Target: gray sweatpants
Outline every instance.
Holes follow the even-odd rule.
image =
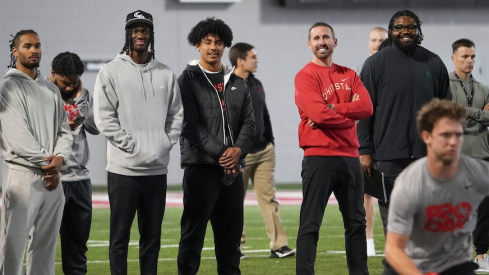
[[[46,274],[51,275],[55,274],[55,255],[57,238],[61,222],[64,203],[64,196],[61,183],[54,191],[49,191],[45,188],[46,182],[43,175],[21,170],[17,170],[4,166],[2,178],[3,203],[1,221],[0,244],[0,275],[23,275],[23,262],[25,250],[27,244],[26,269],[26,274]]]

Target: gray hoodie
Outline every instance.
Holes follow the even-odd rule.
[[[77,116],[85,117],[84,122],[71,132],[73,137],[72,150],[66,164],[61,171],[61,180],[64,182],[69,182],[85,180],[89,180],[89,172],[86,166],[89,159],[89,150],[86,131],[93,135],[98,135],[99,133],[94,121],[93,108],[93,100],[88,90],[83,87],[83,94],[73,99],[70,99],[64,102],[65,110],[67,112],[67,116],[72,120]]]
[[[56,86],[38,74],[35,80],[17,69],[10,69],[4,77],[0,85],[0,152],[9,167],[19,170],[29,171],[39,174],[43,174],[40,167],[48,164],[44,159],[49,156],[55,156],[60,155],[67,159],[70,154],[73,139],[71,135],[59,90]]]
[[[462,153],[477,158],[485,159],[489,158],[489,132],[487,127],[489,126],[489,111],[483,111],[484,106],[489,103],[489,88],[485,85],[479,82],[472,77],[467,81],[461,80],[468,93],[472,93],[472,88],[474,92],[472,103],[472,107],[468,107],[468,101],[465,93],[460,83],[453,72],[449,73],[450,87],[452,94],[452,100],[460,104],[466,108],[467,114],[467,124],[465,129],[464,140],[462,148]]]
[[[152,59],[146,64],[135,64],[127,54],[119,54],[114,60],[104,66],[97,76],[94,92],[94,110],[95,122],[99,131],[108,139],[107,150],[107,171],[118,174],[130,176],[155,175],[167,174],[167,167],[169,160],[169,152],[173,145],[177,142],[181,132],[183,119],[183,108],[175,75],[169,67]]]

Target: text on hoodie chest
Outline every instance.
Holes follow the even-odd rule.
[[[341,77],[337,79],[331,79],[323,84],[321,88],[322,92],[322,96],[324,101],[331,102],[331,100],[335,98],[340,99],[347,98],[351,98],[351,92],[352,90],[351,85],[348,80],[349,80],[349,77]]]

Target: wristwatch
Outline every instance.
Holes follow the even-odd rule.
[[[61,157],[63,160],[63,165],[66,165],[67,161],[67,160],[63,155],[59,154],[55,156],[57,157]]]

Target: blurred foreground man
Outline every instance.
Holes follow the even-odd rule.
[[[457,275],[468,275],[473,274],[478,265],[472,262],[472,234],[477,222],[477,209],[480,203],[489,193],[488,177],[489,163],[460,154],[464,137],[466,109],[453,101],[434,99],[419,111],[417,119],[418,132],[427,147],[427,157],[422,158],[408,166],[397,178],[392,192],[385,251],[386,259],[389,265],[385,266],[383,275],[400,274],[420,275],[424,274]]]

